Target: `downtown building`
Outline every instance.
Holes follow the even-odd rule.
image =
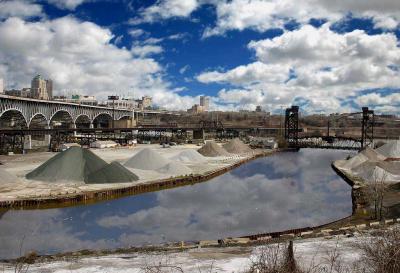
[[[30,97],[35,99],[46,100],[51,100],[53,96],[53,84],[52,80],[48,79],[44,79],[40,76],[42,75],[37,75],[32,79],[31,84],[31,92]]]

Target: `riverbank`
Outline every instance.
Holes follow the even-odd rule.
[[[21,155],[5,158],[0,158],[0,160],[6,163],[4,166],[7,170],[16,175],[23,181],[17,185],[4,186],[0,188],[0,208],[42,208],[59,207],[91,203],[103,200],[108,200],[126,196],[155,191],[203,182],[227,172],[245,163],[260,157],[267,156],[284,150],[256,150],[243,155],[235,155],[219,157],[207,157],[207,162],[186,164],[194,171],[190,175],[173,176],[150,171],[140,171],[139,175],[140,179],[132,183],[77,185],[65,184],[59,183],[53,184],[29,180],[24,179],[24,175],[48,159],[55,154],[52,153],[40,153],[36,155]],[[124,162],[136,152],[150,145],[141,145],[133,150],[128,148],[108,149],[93,149],[93,152],[108,161]],[[191,145],[178,146],[173,148],[163,148],[153,145],[152,148],[169,158],[185,150],[198,148],[197,146]]]
[[[181,243],[174,246],[166,246],[162,248],[134,248],[126,249],[94,251],[85,250],[55,255],[37,256],[31,253],[25,257],[17,259],[0,261],[0,268],[5,272],[14,272],[16,267],[24,268],[28,272],[126,272],[141,272],[145,267],[160,265],[180,267],[185,272],[201,272],[208,271],[211,267],[218,272],[243,272],[249,265],[251,260],[258,255],[263,246],[267,245],[274,246],[290,241],[294,241],[294,252],[298,265],[308,268],[312,265],[320,265],[327,261],[328,254],[334,251],[337,258],[342,262],[342,266],[349,266],[361,257],[361,251],[356,246],[372,236],[394,228],[400,228],[400,218],[393,221],[388,221],[380,223],[372,222],[367,225],[356,227],[343,227],[338,230],[326,230],[315,237],[302,236],[275,238],[274,240],[239,241],[216,246],[200,244],[185,244]]]

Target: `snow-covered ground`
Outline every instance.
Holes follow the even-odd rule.
[[[27,272],[48,273],[46,272],[63,273],[71,272],[78,273],[105,272],[103,273],[142,272],[146,267],[162,265],[168,270],[162,272],[180,272],[167,266],[176,266],[182,268],[184,272],[210,272],[212,266],[212,272],[244,272],[249,266],[251,259],[255,259],[263,246],[255,247],[237,247],[215,248],[201,248],[188,250],[183,252],[143,254],[144,253],[116,254],[104,256],[95,256],[80,258],[71,258],[60,261],[40,263],[30,265]],[[296,261],[301,267],[308,268],[312,266],[326,264],[328,259],[335,249],[343,265],[350,266],[360,257],[361,253],[359,249],[354,245],[365,237],[358,237],[335,236],[330,237],[300,240],[294,242],[294,248]],[[0,263],[0,272],[14,272],[14,266]],[[278,245],[271,245],[275,247]]]

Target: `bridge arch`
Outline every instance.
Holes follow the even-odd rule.
[[[68,110],[64,109],[60,109],[56,111],[50,116],[49,123],[49,125],[53,127],[72,127],[74,124],[74,119],[72,114]],[[57,118],[59,118],[58,122],[57,119]]]
[[[42,120],[45,120],[46,124],[46,126],[48,126],[50,121],[51,120],[48,120],[45,114],[40,112],[38,112],[34,114],[29,118],[29,121],[27,125],[29,129],[31,125],[31,124],[34,119],[38,117],[42,117]]]
[[[125,118],[132,118],[132,116],[130,115],[121,115],[121,116],[117,118],[117,120],[121,120]]]
[[[9,125],[13,127],[12,124],[14,121],[9,118],[6,120],[4,120],[4,117],[9,114],[12,115],[12,111],[13,112],[19,116],[19,119],[23,121],[19,125],[19,127],[24,127],[28,128],[28,123],[26,117],[21,109],[15,108],[8,108],[0,113],[0,124],[2,128],[7,127],[3,124],[6,122],[7,122],[11,123]]]
[[[106,112],[104,112],[97,114],[93,119],[93,124],[95,128],[106,128],[111,126],[112,118],[113,120],[112,115]]]
[[[93,122],[93,121],[89,116],[89,115],[84,114],[80,114],[75,118],[74,123],[77,129],[78,128],[90,128],[90,126]]]

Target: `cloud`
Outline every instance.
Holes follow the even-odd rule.
[[[183,74],[188,70],[190,69],[190,65],[187,65],[183,66],[183,67],[179,69],[179,73],[182,74]]]
[[[159,54],[163,52],[163,48],[161,46],[153,45],[144,45],[142,46],[133,46],[131,49],[132,53],[136,56],[143,57],[141,58],[146,57],[150,55],[157,54]]]
[[[375,93],[370,93],[365,95],[359,96],[361,97],[356,98],[355,102],[359,105],[362,106],[366,105],[368,106],[372,105],[373,106],[381,106],[390,105],[394,107],[395,106],[399,107],[400,105],[400,93],[396,93],[385,95],[387,96],[382,96],[382,94],[374,92]]]
[[[44,16],[42,9],[40,5],[25,1],[15,0],[17,1],[0,1],[0,19],[4,19],[10,17],[30,18],[33,17],[40,17]]]
[[[159,20],[164,20],[177,17],[184,18],[190,17],[192,12],[205,4],[214,5],[217,18],[214,26],[208,26],[203,33],[203,38],[209,37],[215,35],[223,35],[226,31],[237,30],[251,29],[262,32],[271,28],[283,28],[286,23],[293,20],[302,24],[306,24],[311,18],[322,18],[332,22],[336,22],[350,14],[356,17],[372,18],[376,27],[387,29],[393,29],[397,27],[400,19],[400,2],[396,0],[385,0],[381,1],[367,0],[360,0],[350,1],[342,0],[338,1],[322,0],[308,0],[302,1],[300,6],[296,1],[290,0],[232,0],[228,1],[202,0],[204,1],[194,0],[182,1],[176,0],[160,0],[153,5],[143,10],[140,17],[133,20],[136,23],[149,22],[153,23]]]
[[[114,36],[110,30],[89,22],[83,22],[68,16],[57,19],[35,22],[26,22],[21,19],[13,17],[0,23],[0,74],[7,78],[10,88],[19,88],[29,86],[32,77],[38,73],[54,80],[55,93],[70,91],[91,95],[95,95],[100,99],[104,99],[109,93],[117,90],[124,92],[134,91],[137,96],[149,95],[154,97],[154,101],[162,107],[186,109],[190,105],[189,101],[194,102],[194,98],[188,97],[181,99],[183,104],[176,104],[171,102],[180,100],[179,95],[170,90],[170,84],[163,79],[164,69],[155,59],[144,57],[158,52],[162,49],[155,47],[137,47],[132,50],[117,47],[111,42]],[[156,93],[161,98],[155,98]]]
[[[181,17],[182,18],[190,16],[193,11],[199,7],[199,1],[195,0],[184,0],[186,1],[178,0],[159,0],[153,5],[141,11],[141,17],[136,19],[130,22],[136,23],[145,22],[154,22],[160,19],[165,19]]]
[[[225,88],[218,94],[221,101],[229,97],[229,102],[243,103],[243,98],[247,98],[246,104],[254,106],[261,103],[268,108],[284,104],[289,105],[301,98],[310,111],[335,112],[339,111],[343,101],[352,96],[357,96],[362,90],[377,88],[397,88],[400,84],[400,74],[397,68],[400,61],[400,50],[396,36],[390,33],[386,33],[375,35],[369,35],[360,30],[342,34],[333,32],[328,23],[319,28],[307,25],[293,31],[287,31],[282,35],[275,38],[249,42],[248,48],[254,51],[257,59],[254,63],[239,66],[225,72],[213,71],[204,72],[197,76],[197,80],[204,83],[222,83],[236,86],[230,90]]]
[[[61,9],[65,9],[72,10],[76,9],[76,7],[86,2],[88,2],[91,0],[47,0],[47,2]]]
[[[141,36],[146,33],[143,29],[132,29],[128,31],[129,35],[133,37],[134,38],[140,37]]]
[[[290,67],[282,65],[267,64],[260,62],[255,62],[248,65],[239,66],[233,69],[226,72],[215,72],[217,71],[203,73],[198,76],[197,80],[204,83],[219,82],[225,82],[230,83],[236,85],[246,85],[256,83],[261,81],[266,82],[284,82],[288,77]]]

